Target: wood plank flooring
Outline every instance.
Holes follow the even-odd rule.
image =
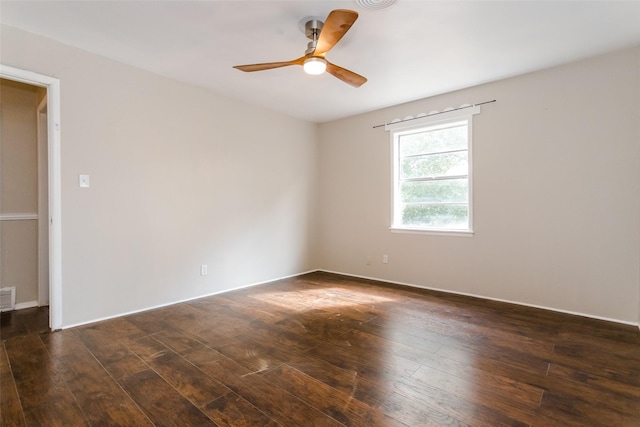
[[[640,426],[640,334],[638,328],[502,303],[421,290],[319,272],[49,334],[42,324],[42,312],[2,314],[0,359],[0,419],[2,426],[145,426],[513,426]]]

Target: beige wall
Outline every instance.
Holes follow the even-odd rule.
[[[20,83],[0,79],[0,214],[37,214],[38,208],[36,111],[42,92],[37,88]],[[2,220],[0,224],[0,283],[1,287],[16,286],[16,304],[31,303],[38,300],[38,220]]]
[[[639,52],[637,48],[389,108],[320,126],[320,265],[322,269],[517,302],[629,322],[638,321],[640,243],[640,141]],[[372,126],[410,115],[494,99],[498,102],[484,106],[481,114],[474,117],[473,129],[474,211],[474,237],[460,237],[391,233],[388,229],[390,222],[390,145],[388,132]],[[389,264],[382,264],[382,254],[389,254]]]
[[[37,156],[36,113],[39,100],[38,88],[21,83],[0,79],[0,111],[2,119],[1,126],[2,146],[0,207],[1,213],[37,213]]]
[[[637,322],[640,278],[640,207],[639,50],[635,49],[430,98],[318,126],[235,101],[5,26],[1,27],[1,63],[56,77],[61,80],[63,324],[67,326],[294,274],[317,268],[513,301],[630,322]],[[390,214],[390,150],[388,133],[371,127],[397,117],[497,98],[474,119],[475,235],[471,238],[391,233],[388,229]],[[91,174],[91,189],[77,188],[79,173]],[[199,277],[199,264],[209,265],[209,276]],[[382,254],[389,254],[389,264],[381,264]]]
[[[222,97],[197,87],[186,85],[3,25],[0,40],[1,63],[61,79],[62,246],[63,326],[72,325],[304,272],[316,268],[314,241],[317,181],[317,126]],[[91,188],[78,187],[78,174],[90,174]],[[209,275],[200,277],[200,264],[208,264]]]

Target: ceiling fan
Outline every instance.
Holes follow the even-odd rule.
[[[359,87],[366,82],[366,78],[351,71],[333,64],[325,59],[325,55],[331,50],[346,33],[358,17],[358,12],[342,9],[337,9],[330,12],[324,23],[317,19],[310,19],[305,25],[305,34],[310,40],[304,56],[290,61],[253,64],[234,66],[233,68],[247,72],[261,71],[293,65],[301,65],[308,74],[321,74],[325,71],[352,86]]]

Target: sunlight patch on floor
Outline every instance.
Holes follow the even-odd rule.
[[[344,307],[351,307],[357,305],[372,305],[394,301],[394,299],[377,295],[372,295],[365,292],[359,292],[351,290],[347,292],[340,288],[323,288],[319,289],[313,289],[293,291],[268,292],[250,296],[259,301],[276,305],[296,311],[305,311],[310,305],[315,308]]]

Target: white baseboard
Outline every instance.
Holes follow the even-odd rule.
[[[409,283],[394,281],[383,279],[352,274],[333,271],[329,270],[319,269],[317,271],[376,281],[383,282],[416,288],[472,297],[523,306],[551,311],[556,312],[600,320],[622,324],[636,326],[640,329],[640,322],[627,321],[578,312],[543,306],[515,301],[468,293],[460,292],[437,288],[417,285]]]
[[[17,303],[15,304],[14,309],[15,310],[19,310],[29,308],[38,307],[38,302],[36,301],[27,301],[29,302]]]
[[[632,322],[565,310],[537,305],[467,293],[460,292],[437,288],[416,285],[414,284],[383,279],[340,272],[323,269],[315,269],[286,276],[240,286],[215,292],[145,308],[109,316],[94,319],[87,321],[68,325],[64,325],[61,329],[66,329],[85,325],[120,317],[152,310],[211,296],[270,283],[315,272],[323,272],[381,282],[405,286],[420,289],[430,290],[447,293],[507,303],[522,306],[529,307],[578,316],[617,323],[626,325],[637,326],[640,330],[640,322]],[[37,301],[24,304],[35,304],[31,306],[37,306]]]
[[[166,307],[172,305],[191,301],[228,292],[252,287],[290,278],[295,277],[314,272],[319,270],[311,270],[286,276],[240,286],[235,288],[227,289],[197,296],[181,300],[179,300],[141,309],[103,317],[77,323],[62,326],[61,329],[67,329],[103,321],[156,309]]]

